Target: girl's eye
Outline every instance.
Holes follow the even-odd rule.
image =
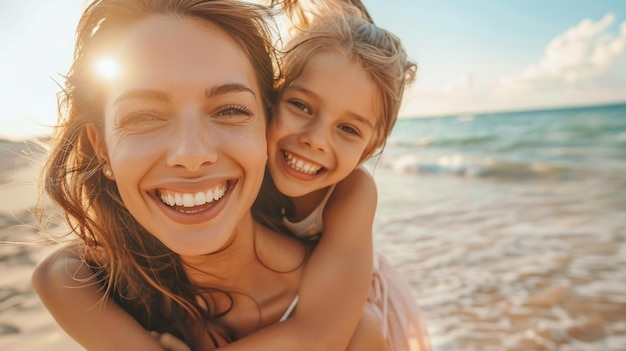
[[[340,124],[339,129],[347,133],[359,136],[360,134],[358,130],[349,125],[341,125]]]
[[[249,116],[253,115],[251,111],[245,107],[237,105],[228,105],[223,107],[218,111],[217,116],[237,116],[242,115]]]
[[[300,110],[308,114],[312,113],[311,112],[310,109],[307,104],[303,103],[302,101],[296,100],[288,100],[288,103],[294,106]]]

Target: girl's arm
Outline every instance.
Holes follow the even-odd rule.
[[[88,350],[165,350],[153,336],[147,331],[132,317],[118,305],[112,301],[107,301],[103,305],[104,292],[99,282],[93,277],[93,273],[89,267],[79,259],[78,244],[62,248],[50,255],[36,267],[32,276],[32,285],[43,303],[60,326],[75,340]]]
[[[324,211],[324,233],[306,266],[299,294],[300,298],[295,313],[284,322],[269,326],[220,349],[234,350],[337,350],[354,349],[352,345],[379,345],[382,338],[381,328],[374,328],[371,316],[366,318],[363,310],[372,275],[372,226],[377,198],[374,181],[365,170],[357,169],[336,187]],[[38,265],[33,275],[33,286],[52,315],[66,332],[88,350],[130,349],[163,350],[156,340],[131,316],[112,300],[100,306],[103,293],[98,282],[93,279],[91,270],[83,264],[75,250],[61,249]],[[173,343],[161,340],[170,349],[179,342],[170,335],[166,335]],[[364,325],[363,318],[369,322]]]
[[[337,185],[324,211],[324,226],[323,233],[305,268],[303,279],[299,293],[300,299],[294,314],[285,321],[264,328],[233,343],[219,348],[230,351],[243,350],[345,350],[351,342],[351,338],[362,315],[372,276],[372,228],[377,200],[377,193],[374,181],[366,170],[359,168]],[[354,337],[376,340],[382,339],[382,328],[369,333],[359,333]]]

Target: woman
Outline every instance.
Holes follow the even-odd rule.
[[[87,349],[162,349],[147,330],[176,335],[194,349],[210,349],[242,337],[287,317],[296,298],[308,250],[297,240],[267,228],[252,217],[251,208],[261,185],[266,162],[265,129],[269,108],[274,102],[271,46],[260,7],[235,1],[181,0],[99,0],[88,6],[79,24],[74,60],[62,96],[62,115],[49,159],[44,168],[45,189],[49,196],[61,206],[72,231],[81,240],[67,252],[78,251],[83,260],[43,261],[32,280],[44,303],[63,328]],[[73,295],[71,287],[97,290],[99,286],[81,284],[86,264],[96,270],[108,294],[137,320],[126,315],[124,322],[107,324],[99,319],[99,311],[113,306],[85,298],[88,294]],[[350,346],[356,349],[384,349],[384,341],[374,321],[365,313]],[[59,304],[45,300],[49,289],[62,289],[69,303]],[[77,314],[93,322],[79,326],[65,322]],[[107,67],[106,75],[94,68]]]

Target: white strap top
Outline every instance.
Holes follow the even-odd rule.
[[[294,299],[288,308],[280,319],[279,322],[282,322],[286,320],[291,314],[297,305],[299,299],[299,295],[296,295]]]
[[[332,185],[322,200],[314,210],[306,217],[302,220],[297,222],[291,222],[285,217],[282,218],[283,223],[295,236],[316,241],[319,240],[323,227],[323,214],[325,206],[336,185]]]

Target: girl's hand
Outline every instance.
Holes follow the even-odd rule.
[[[167,333],[160,333],[153,331],[151,333],[158,341],[165,350],[170,351],[191,351],[191,348],[182,341],[171,334]]]

